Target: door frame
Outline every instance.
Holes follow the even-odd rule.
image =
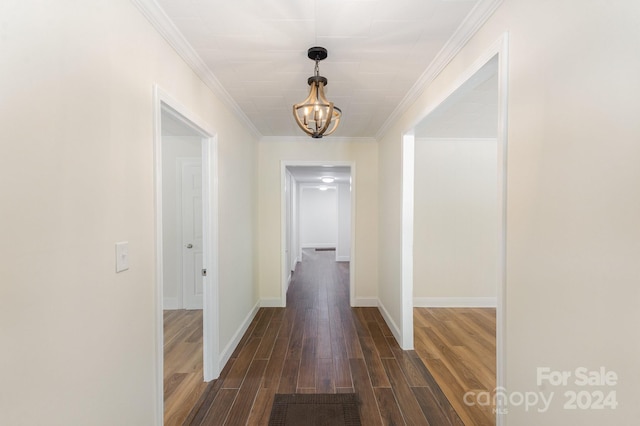
[[[281,161],[281,177],[280,181],[281,195],[281,251],[281,294],[280,307],[286,307],[286,295],[289,282],[288,277],[289,265],[287,265],[286,242],[286,228],[288,225],[286,221],[286,179],[287,167],[292,166],[321,166],[325,165],[346,167],[350,167],[351,187],[350,201],[351,205],[350,219],[351,223],[350,236],[351,240],[349,274],[349,284],[350,306],[356,306],[355,288],[356,252],[356,166],[354,161]],[[298,237],[298,249],[299,247],[299,232],[295,232]]]
[[[451,85],[443,96],[424,110],[412,124],[402,134],[402,215],[401,306],[401,345],[404,350],[413,349],[413,258],[414,204],[415,127],[442,104],[459,88],[494,57],[498,56],[498,109],[497,134],[497,175],[499,227],[498,268],[496,319],[496,389],[504,389],[506,385],[505,371],[506,367],[506,284],[507,192],[507,142],[508,62],[508,33],[505,33],[494,43],[469,67],[465,69]],[[506,422],[505,413],[498,409],[496,413],[496,425],[501,426]]]
[[[218,248],[218,148],[217,134],[212,126],[195,115],[188,109],[157,85],[153,86],[153,110],[154,126],[153,137],[154,169],[155,263],[156,356],[156,380],[155,384],[158,418],[162,419],[164,415],[163,371],[164,367],[163,302],[162,194],[162,111],[168,113],[202,136],[202,173],[203,183],[202,187],[203,205],[203,233],[204,267],[208,270],[203,280],[203,381],[211,381],[220,375],[219,357]]]
[[[293,190],[293,183],[294,179],[290,172],[287,169],[285,176],[285,185],[284,189],[285,193],[285,245],[285,255],[288,268],[286,272],[287,276],[287,281],[291,281],[292,273],[295,268],[293,259],[296,259],[296,264],[298,255],[296,249],[297,245],[292,244],[293,240],[293,235],[294,233],[291,224],[294,220],[293,203],[293,198],[295,193]]]

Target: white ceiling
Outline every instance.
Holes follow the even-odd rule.
[[[486,64],[456,90],[431,113],[414,128],[416,138],[497,138],[498,124],[498,60],[497,55]]]
[[[202,135],[194,129],[175,117],[175,115],[164,110],[162,110],[161,115],[161,128],[162,136],[171,136],[202,137]]]
[[[302,136],[303,132],[295,125],[292,114],[292,105],[304,99],[308,93],[307,78],[313,74],[314,63],[306,57],[308,47],[321,46],[328,49],[329,57],[320,63],[320,74],[328,78],[327,97],[343,110],[343,119],[334,136],[353,137],[374,137],[480,0],[163,0],[156,0],[206,66],[263,136]]]

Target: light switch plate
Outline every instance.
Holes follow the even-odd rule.
[[[116,243],[116,273],[121,272],[129,269],[129,252],[128,241],[120,242]]]

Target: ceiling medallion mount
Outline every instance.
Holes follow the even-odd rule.
[[[320,61],[326,59],[328,55],[328,52],[326,48],[320,47],[312,47],[308,49],[308,58],[315,61]]]
[[[327,49],[320,47],[313,47],[308,50],[308,57],[315,62],[315,71],[313,76],[309,77],[307,82],[310,87],[309,95],[305,100],[293,106],[293,112],[296,122],[301,129],[313,138],[320,138],[332,134],[337,128],[342,115],[340,108],[334,106],[333,102],[328,101],[324,94],[324,87],[328,84],[328,80],[324,77],[319,75],[319,61],[326,59],[328,55]]]

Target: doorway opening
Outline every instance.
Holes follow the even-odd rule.
[[[296,266],[302,259],[303,249],[310,249],[334,252],[335,262],[350,262],[349,278],[350,305],[353,306],[355,298],[354,277],[355,228],[354,224],[355,210],[354,184],[355,176],[355,164],[348,162],[282,162],[282,212],[281,216],[282,230],[282,279],[281,306],[286,306],[286,298],[287,290]]]
[[[441,385],[452,403],[464,401],[464,392],[486,386],[489,393],[504,386],[505,275],[506,213],[506,160],[507,36],[503,35],[452,87],[446,96],[432,106],[403,136],[403,210],[402,235],[403,349],[415,348],[419,353],[444,348],[464,363],[448,362],[442,353],[434,354],[442,364],[434,376],[444,382],[453,377],[461,378],[455,386]],[[482,412],[462,403],[455,407],[466,423],[504,423],[501,407],[490,407]],[[474,365],[473,372],[462,373],[455,369],[463,365]]]
[[[154,161],[156,253],[157,371],[156,395],[159,419],[166,418],[166,408],[174,419],[187,413],[180,413],[180,407],[187,406],[179,401],[180,395],[187,395],[207,382],[219,376],[217,270],[217,144],[215,134],[207,124],[202,122],[160,88],[156,87],[154,105],[155,122],[154,141]]]

